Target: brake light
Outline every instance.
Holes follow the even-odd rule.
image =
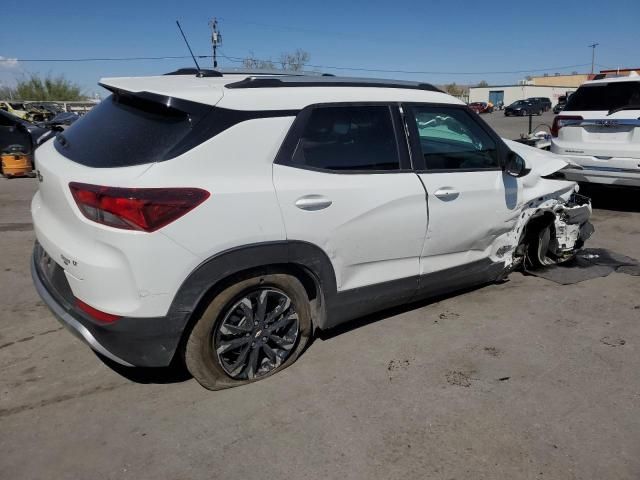
[[[75,303],[76,307],[86,313],[91,317],[96,320],[102,323],[113,323],[120,319],[121,316],[110,314],[96,309],[76,298]]]
[[[95,222],[116,228],[152,232],[161,228],[176,220],[205,201],[211,195],[207,191],[196,188],[124,188],[110,187],[71,182],[69,186],[77,205],[85,217]]]
[[[560,116],[555,117],[552,125],[551,132],[552,137],[557,137],[560,129],[569,124],[579,121],[583,120],[583,117],[579,116]]]

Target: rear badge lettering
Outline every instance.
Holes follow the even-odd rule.
[[[69,266],[67,265],[72,264],[73,266],[77,266],[77,261],[68,259],[68,258],[61,254],[60,256],[65,266]]]
[[[612,128],[617,127],[619,126],[619,122],[615,120],[597,120],[596,123],[599,127],[600,126],[607,128]]]

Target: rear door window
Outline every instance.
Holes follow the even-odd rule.
[[[292,166],[335,171],[388,171],[400,169],[400,156],[390,107],[382,105],[361,105],[359,106],[326,106],[314,108],[311,112],[293,153]]]
[[[573,94],[569,98],[564,111],[608,111],[627,106],[637,106],[640,111],[640,81],[630,81],[626,82],[616,82],[596,84],[583,85]]]

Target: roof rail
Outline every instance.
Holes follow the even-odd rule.
[[[199,70],[195,68],[180,68],[180,69],[170,72],[163,74],[166,75],[196,75],[201,74],[198,76],[205,77],[221,77],[224,75],[220,72],[215,70],[207,69],[201,69]]]
[[[330,76],[250,76],[243,80],[225,85],[226,88],[236,89],[251,88],[305,87],[365,87],[388,88],[412,89],[438,92],[443,92],[432,84],[417,82],[367,78],[336,77]]]

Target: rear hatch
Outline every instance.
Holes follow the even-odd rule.
[[[611,158],[640,158],[640,80],[616,81],[600,81],[586,84],[582,86],[571,96],[562,112],[554,121],[554,152],[562,154],[598,157],[604,160]]]
[[[72,194],[69,184],[74,183],[123,188],[155,188],[167,186],[150,184],[143,175],[153,164],[174,159],[209,138],[206,119],[222,96],[222,90],[210,89],[209,105],[147,91],[127,91],[108,85],[113,93],[66,130],[37,150],[35,159],[40,188],[32,201],[32,215],[37,239],[49,256],[63,268],[74,294],[91,305],[104,311],[123,315],[136,314],[143,316],[147,312],[137,312],[141,304],[137,292],[141,286],[136,271],[155,271],[156,265],[138,265],[146,257],[135,254],[153,246],[158,258],[168,255],[183,255],[191,261],[192,253],[176,251],[175,243],[160,232],[143,233],[133,230],[114,229],[85,218]],[[159,280],[163,277],[160,261],[155,274],[150,274],[151,281],[143,286],[151,292],[166,290]]]

